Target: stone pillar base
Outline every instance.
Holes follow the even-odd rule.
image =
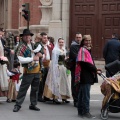
[[[7,32],[12,32],[14,36],[15,34],[15,36],[18,35],[19,35],[19,30],[17,29],[6,29]]]

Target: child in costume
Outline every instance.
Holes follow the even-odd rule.
[[[7,75],[10,77],[8,91],[7,102],[15,102],[16,100],[17,95],[19,88],[19,78],[21,73],[20,72],[20,63],[16,61],[14,63],[14,67],[10,72],[7,68]]]
[[[38,52],[41,52],[39,53],[44,54],[43,49],[44,48],[41,43],[41,39],[40,36],[36,36],[35,41],[34,50],[32,50],[33,54],[34,52],[36,56]],[[29,63],[28,65],[28,69],[31,70],[37,66],[38,66],[38,62],[40,62],[40,65],[42,65],[42,59],[38,60],[40,61],[35,61]]]

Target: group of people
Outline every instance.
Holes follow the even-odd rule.
[[[58,100],[60,99],[64,102],[68,103],[67,99],[71,97],[71,77],[70,70],[67,69],[65,65],[66,54],[65,43],[63,38],[60,38],[57,40],[55,46],[50,40],[48,44],[48,36],[46,33],[42,32],[40,35],[40,41],[36,40],[38,38],[35,38],[35,43],[31,42],[31,37],[34,35],[27,29],[25,29],[22,34],[19,35],[23,38],[22,39],[17,49],[16,54],[17,52],[17,57],[19,61],[22,65],[24,69],[23,71],[23,75],[21,85],[16,99],[16,103],[14,107],[13,112],[17,112],[19,111],[24,100],[28,89],[31,84],[30,102],[31,102],[29,109],[39,111],[41,110],[35,105],[37,105],[37,101],[42,102],[48,101],[52,101],[56,104],[60,104],[62,103]]]
[[[4,29],[0,28],[0,97],[7,97],[7,102],[15,101],[17,95],[17,91],[19,90],[14,89],[17,87],[19,83],[19,77],[21,73],[20,72],[20,64],[16,59],[14,56],[15,53],[14,52],[17,47],[17,45],[18,45],[20,41],[19,36],[12,36],[14,35],[10,32],[8,32],[6,33]],[[18,87],[16,88],[20,89]]]
[[[1,44],[0,49],[0,56],[4,56],[4,53],[9,51],[14,57],[10,56],[10,60],[13,60],[13,69],[2,70],[4,65],[0,64],[0,72],[7,72],[1,75],[10,76],[11,81],[9,83],[10,93],[6,96],[8,96],[7,102],[12,100],[16,102],[14,107],[13,112],[17,112],[19,111],[24,100],[28,89],[31,84],[30,100],[30,104],[29,108],[30,110],[41,111],[37,106],[37,101],[42,102],[51,101],[56,104],[61,104],[61,102],[69,103],[68,99],[72,97],[74,102],[74,106],[77,107],[79,117],[94,118],[94,117],[90,112],[90,93],[91,85],[98,82],[97,74],[101,71],[95,67],[94,61],[91,54],[92,45],[91,40],[91,35],[85,35],[83,37],[81,33],[76,33],[74,42],[72,41],[69,52],[66,49],[65,42],[63,38],[58,38],[54,46],[54,38],[50,37],[44,32],[41,33],[35,36],[34,44],[32,40],[33,33],[31,33],[29,29],[24,29],[22,34],[20,34],[21,40],[16,42],[16,45],[14,49],[11,49],[5,45]],[[21,74],[20,69],[20,63],[23,68],[23,72],[21,84],[18,92],[16,95],[15,85],[19,84],[19,78]],[[7,77],[0,77],[0,81],[4,81],[7,80]],[[2,84],[0,84],[0,90],[3,89]],[[12,36],[10,38],[8,41],[12,42]],[[8,90],[6,86],[4,86],[4,89]],[[2,36],[0,41],[2,42]],[[9,61],[9,56],[7,61]]]

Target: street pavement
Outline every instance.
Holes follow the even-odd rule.
[[[59,105],[54,104],[51,102],[42,103],[38,102],[37,108],[38,107],[42,110],[38,111],[35,111],[29,110],[29,106],[30,102],[29,99],[30,89],[29,89],[25,100],[23,104],[22,103],[22,107],[19,112],[15,113],[13,112],[14,104],[16,103],[7,103],[5,97],[1,98],[3,97],[0,98],[0,120],[83,120],[83,118],[80,118],[77,113],[77,108],[73,107],[73,101],[71,97],[70,102],[69,104],[64,104],[66,103]],[[100,86],[103,81],[103,79],[102,78],[98,76],[99,82],[99,83],[92,85],[91,92],[90,109],[91,114],[95,115],[96,116],[95,120],[99,120],[101,119],[100,117],[101,103],[102,105],[103,96],[100,91]],[[120,114],[118,113],[109,113],[109,120],[119,120],[120,118]],[[85,120],[87,120],[86,118]]]

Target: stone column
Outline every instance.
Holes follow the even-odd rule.
[[[8,10],[7,17],[8,15],[7,20],[8,23],[7,28],[10,29],[11,29],[12,25],[11,27],[12,22],[11,17],[12,19],[12,0],[8,0]]]
[[[40,0],[41,4],[43,5],[38,7],[41,8],[42,14],[42,18],[40,22],[41,25],[48,25],[51,19],[52,13],[52,4],[53,0]]]
[[[69,11],[70,5],[70,0],[62,0],[62,32],[63,38],[64,38],[66,42],[66,43],[67,48],[69,44],[69,16],[70,12],[69,14],[70,9]]]
[[[3,12],[3,1],[0,1],[0,17],[1,15],[0,20],[0,27],[3,27],[3,20],[4,22],[3,16],[4,18],[3,14],[4,10]]]
[[[61,21],[61,11],[62,13],[61,9],[62,5],[61,7],[62,3],[61,5],[61,0],[53,0],[53,4],[52,13],[52,20],[55,21]]]
[[[61,7],[62,3],[61,5],[61,0],[53,0],[52,11],[52,20],[50,21],[49,28],[49,32],[48,32],[50,36],[54,37],[55,41],[56,40],[60,37],[62,37],[62,29],[61,14],[62,13],[61,9],[62,5]]]

